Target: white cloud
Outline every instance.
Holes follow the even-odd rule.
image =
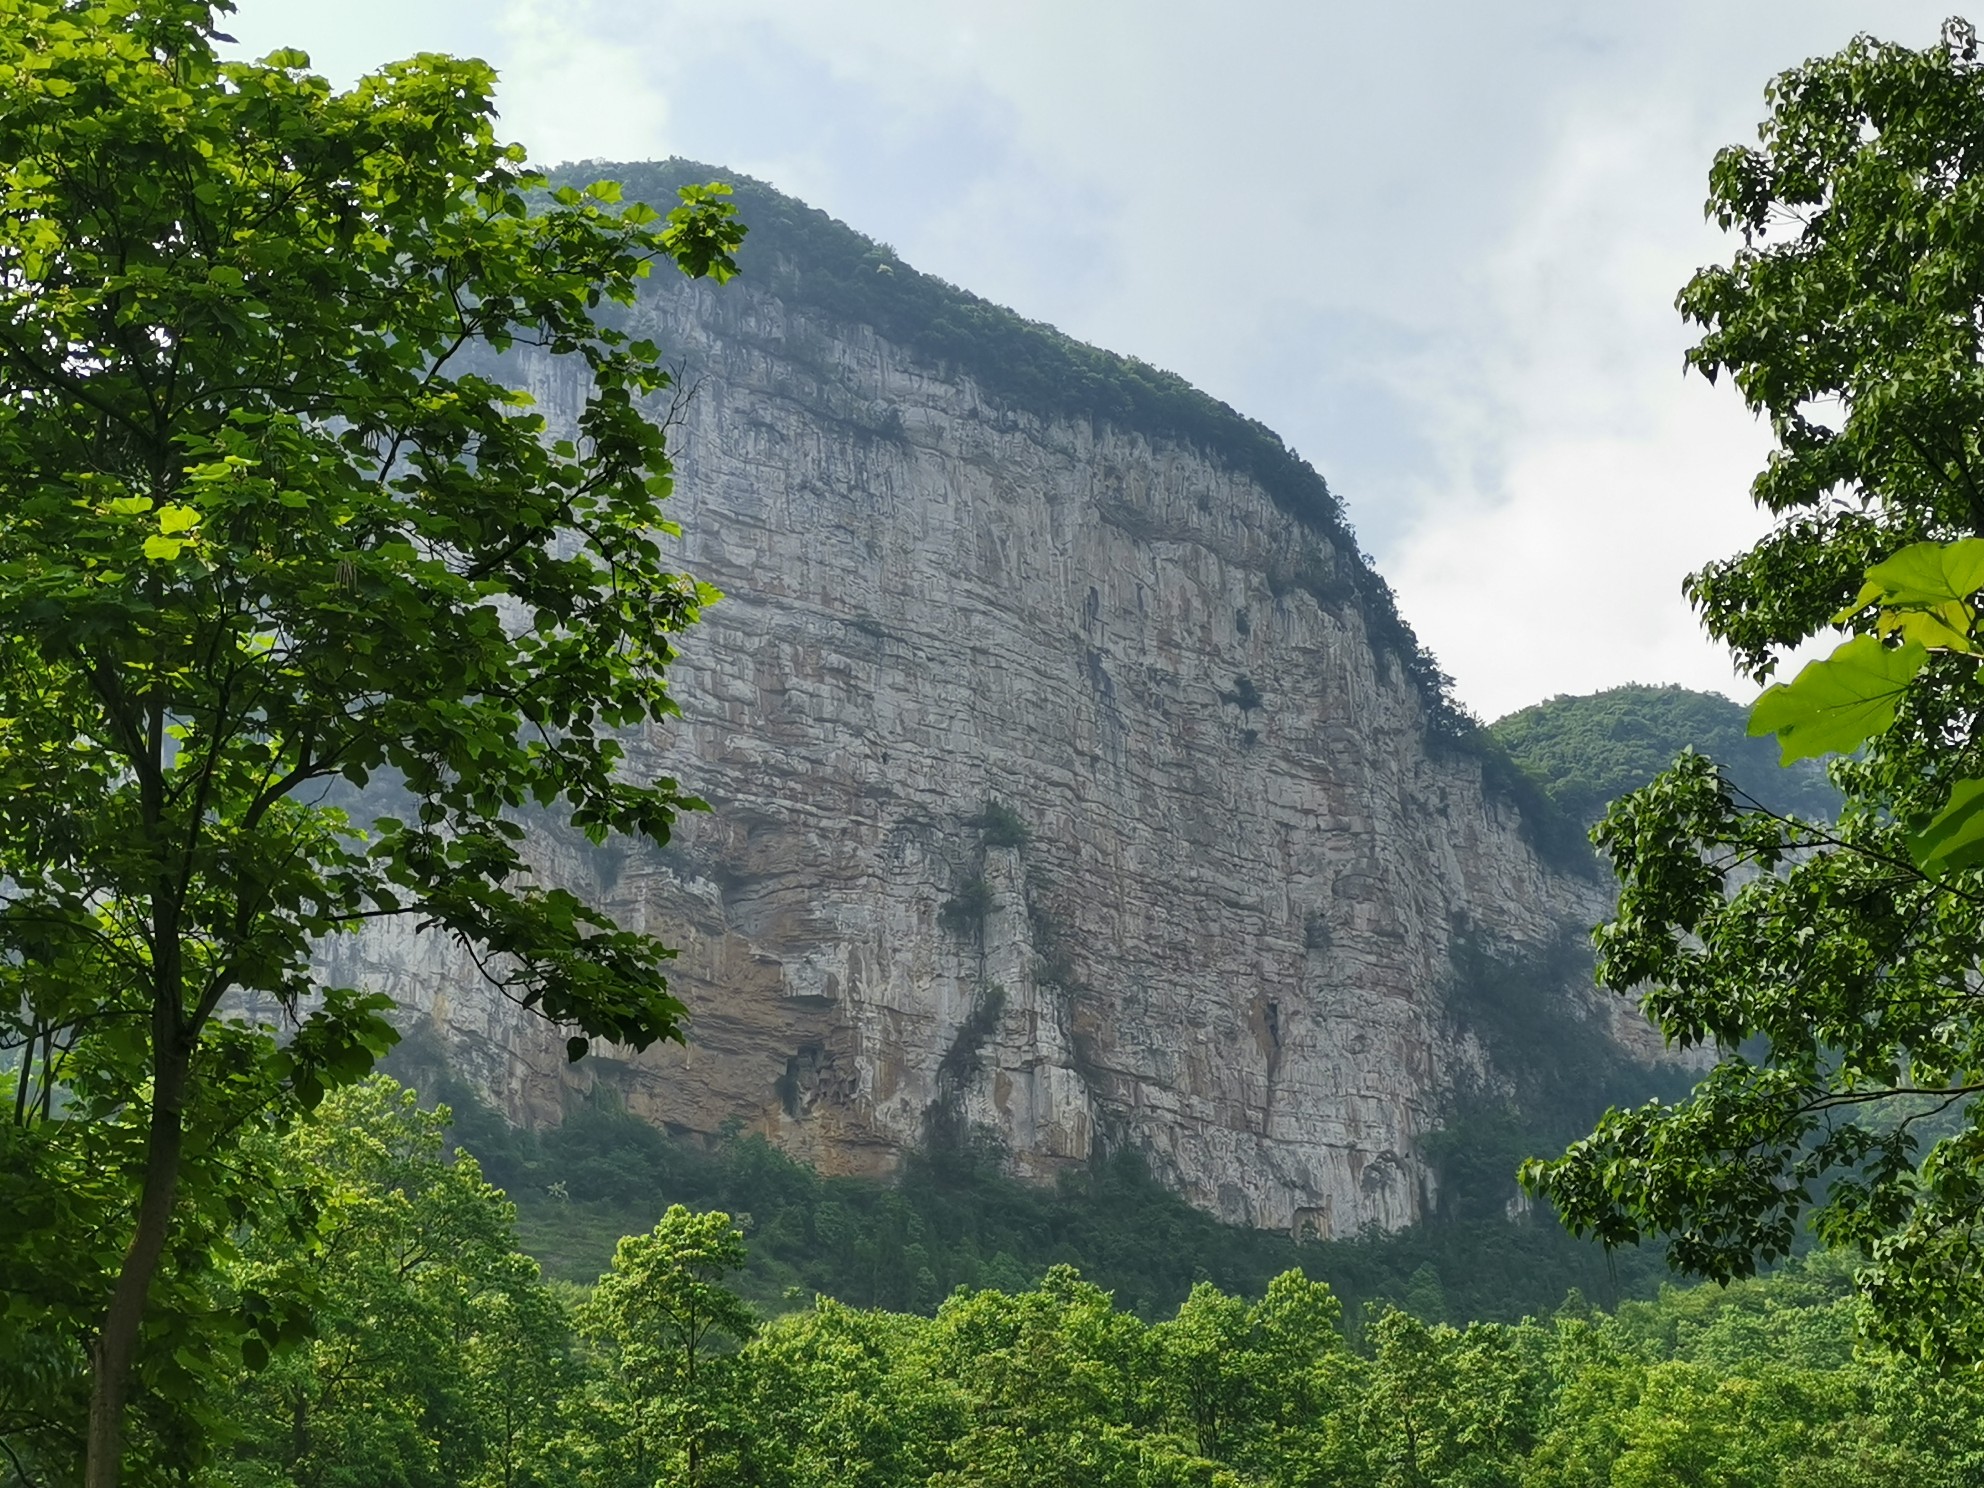
[[[588,158],[637,159],[665,154],[669,109],[664,95],[640,51],[617,41],[620,6],[593,0],[510,0],[501,11],[503,82],[501,94],[504,133],[528,146],[534,164],[545,165]]]
[[[1682,375],[1681,354],[1689,339],[1670,302],[1689,270],[1721,246],[1686,216],[1641,221],[1645,195],[1678,196],[1690,121],[1667,117],[1624,122],[1601,112],[1567,117],[1510,230],[1468,272],[1473,317],[1460,339],[1470,354],[1421,385],[1455,417],[1432,441],[1441,454],[1435,477],[1419,481],[1407,500],[1415,519],[1393,537],[1383,558],[1405,610],[1474,709],[1489,718],[1554,692],[1589,691],[1626,680],[1663,681],[1741,692],[1724,655],[1703,637],[1679,593],[1683,575],[1752,541],[1764,526],[1744,493],[1767,448],[1763,433],[1730,392]]]

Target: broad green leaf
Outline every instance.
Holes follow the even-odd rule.
[[[1984,780],[1959,780],[1952,790],[1949,801],[1921,832],[1910,835],[1908,849],[1917,866],[1932,874],[1984,866]]]
[[[1748,732],[1755,737],[1775,733],[1780,743],[1781,763],[1855,750],[1891,724],[1902,693],[1928,660],[1928,650],[1914,640],[1892,648],[1876,636],[1862,635],[1845,642],[1828,657],[1808,663],[1791,683],[1775,685],[1764,692],[1752,706]]]
[[[1890,605],[1935,604],[1951,600],[1967,600],[1984,587],[1984,539],[1969,538],[1949,543],[1925,542],[1913,544],[1867,570],[1868,587],[1879,586],[1882,603]]]
[[[192,508],[180,505],[169,505],[160,509],[158,517],[159,532],[168,536],[193,529],[199,522],[199,513]]]
[[[1883,637],[1896,636],[1931,650],[1966,652],[1972,651],[1971,634],[1976,619],[1975,612],[1966,604],[1954,601],[1941,605],[1883,612],[1877,621],[1876,632]]]
[[[1844,624],[1873,606],[1880,606],[1875,629],[1881,636],[1898,636],[1929,648],[1970,652],[1977,613],[1970,599],[1984,584],[1984,538],[1945,543],[1916,542],[1867,570],[1866,581],[1856,598],[1832,617],[1835,624]]]
[[[144,557],[154,560],[171,560],[177,558],[185,545],[183,540],[156,535],[147,538],[143,546]]]

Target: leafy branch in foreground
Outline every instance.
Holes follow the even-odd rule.
[[[1745,240],[1730,264],[1702,270],[1680,295],[1682,312],[1705,331],[1689,360],[1710,378],[1727,373],[1778,441],[1752,492],[1778,521],[1762,542],[1688,580],[1707,627],[1762,681],[1784,652],[1838,625],[1851,637],[1754,704],[1751,732],[1777,735],[1785,761],[1837,753],[1830,776],[1845,798],[1836,823],[1806,822],[1741,805],[1709,761],[1686,752],[1664,776],[1616,804],[1595,833],[1622,883],[1618,914],[1598,934],[1601,981],[1641,1003],[1674,1043],[1717,1047],[1722,1058],[1687,1100],[1613,1112],[1558,1160],[1526,1164],[1523,1178],[1577,1229],[1617,1244],[1663,1234],[1676,1266],[1724,1280],[1786,1255],[1807,1217],[1824,1240],[1859,1248],[1875,1334],[1942,1364],[1984,1356],[1984,1108],[1984,1020],[1979,1020],[1979,951],[1984,939],[1984,750],[1979,747],[1978,595],[1984,577],[1984,159],[1984,82],[1966,26],[1952,22],[1950,43],[1920,52],[1865,38],[1776,79],[1759,148],[1724,150],[1711,175],[1710,215]]]
[[[242,1133],[361,1075],[393,1039],[384,995],[311,985],[311,955],[324,938],[385,916],[458,941],[517,1003],[573,1029],[573,1058],[596,1036],[638,1047],[680,1031],[660,944],[529,875],[517,810],[555,807],[585,832],[666,838],[674,812],[695,804],[671,780],[627,780],[614,731],[668,714],[670,640],[714,595],[665,569],[656,539],[670,482],[661,432],[643,405],[667,386],[655,349],[599,322],[657,262],[725,278],[741,234],[719,187],[690,188],[674,213],[620,209],[611,183],[527,204],[539,181],[493,133],[493,74],[485,64],[425,54],[335,91],[294,50],[239,64],[214,53],[216,5],[160,0],[113,5],[0,0],[0,1044],[12,1053],[0,1142],[0,1270],[10,1289],[0,1400],[35,1406],[8,1430],[50,1462],[81,1456],[90,1488],[119,1482],[128,1398],[144,1401],[147,1437],[182,1462],[198,1455],[200,1424],[169,1419],[194,1377],[281,1340],[280,1319],[243,1330],[207,1305],[208,1255],[255,1221],[264,1198]],[[553,431],[498,374],[517,347],[576,359],[590,388],[574,429]],[[286,1042],[223,1015],[236,993],[265,994],[299,1021]],[[407,805],[371,821],[336,806],[376,779]]]

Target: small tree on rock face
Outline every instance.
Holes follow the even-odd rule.
[[[661,433],[641,402],[667,385],[654,350],[598,323],[601,301],[628,302],[653,261],[724,278],[740,234],[716,188],[694,188],[667,220],[601,186],[531,211],[521,149],[496,142],[488,66],[431,55],[394,65],[337,94],[293,51],[254,64],[221,62],[211,40],[221,2],[0,0],[0,1041],[11,1052],[0,1162],[0,1276],[48,1277],[10,1318],[26,1334],[88,1355],[87,1485],[116,1483],[133,1368],[193,1369],[214,1347],[187,1334],[191,1309],[147,1309],[177,1234],[222,1234],[252,1217],[255,1184],[232,1169],[227,1133],[360,1075],[392,1039],[383,997],[332,987],[285,1044],[217,1016],[230,993],[262,992],[293,1011],[311,991],[310,955],[323,936],[391,915],[454,939],[520,1005],[574,1028],[573,1058],[597,1035],[639,1047],[677,1032],[681,1006],[664,990],[662,946],[528,875],[515,808],[559,807],[586,833],[665,837],[685,795],[623,778],[613,730],[666,715],[669,639],[712,593],[665,571],[654,536],[669,483]],[[560,439],[473,354],[517,346],[581,358],[591,385],[576,428]],[[326,800],[378,776],[402,786],[404,819],[352,820]]]

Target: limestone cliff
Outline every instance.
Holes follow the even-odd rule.
[[[1539,945],[1604,913],[1599,885],[1541,862],[1512,804],[1484,785],[1482,759],[1429,730],[1428,691],[1392,638],[1373,635],[1368,579],[1342,528],[1289,512],[1245,463],[1190,437],[1001,397],[993,370],[931,355],[808,300],[805,264],[774,257],[729,287],[661,283],[637,311],[638,328],[680,357],[694,395],[676,412],[681,567],[725,591],[673,670],[681,721],[630,742],[635,768],[678,776],[711,803],[667,848],[594,851],[551,830],[536,839],[542,871],[681,947],[673,984],[695,1016],[690,1046],[564,1066],[561,1038],[513,1013],[438,943],[378,935],[337,949],[335,974],[370,977],[436,1019],[460,1064],[520,1120],[556,1120],[569,1081],[608,1080],[653,1121],[705,1133],[737,1118],[826,1170],[885,1172],[913,1145],[986,1128],[1005,1143],[1019,1172],[1043,1177],[1107,1144],[1134,1144],[1168,1183],[1229,1220],[1330,1233],[1411,1221],[1432,1198],[1420,1144],[1457,1079],[1496,1079],[1450,1006],[1456,928],[1511,945]],[[553,420],[570,417],[582,390],[567,368],[531,362],[524,376]],[[1569,1022],[1610,1016],[1568,985],[1550,990]]]

